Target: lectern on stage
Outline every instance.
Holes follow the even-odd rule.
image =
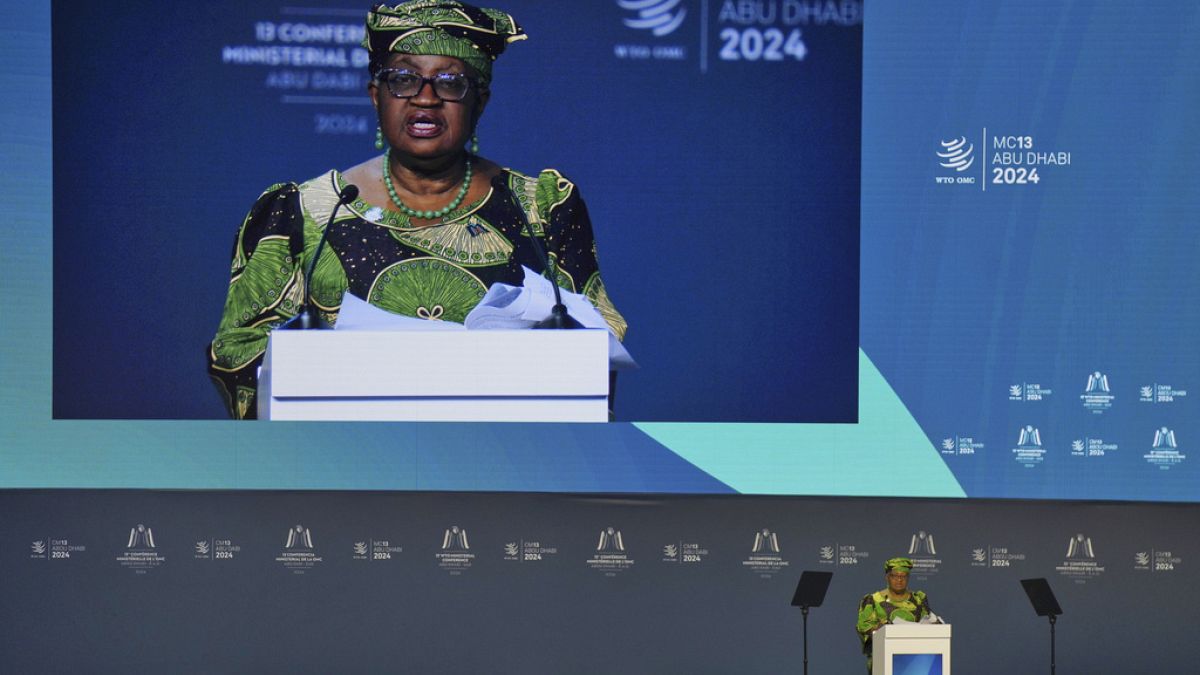
[[[951,635],[951,626],[947,624],[898,623],[886,625],[872,636],[872,665],[873,675],[950,675],[951,653],[950,649]]]
[[[408,331],[304,330],[272,332],[259,379],[258,418],[280,420],[421,421],[604,422],[608,420],[609,363],[607,330],[582,329],[578,330],[464,330]]]

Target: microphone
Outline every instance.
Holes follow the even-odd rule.
[[[319,258],[334,220],[340,208],[344,205],[355,200],[360,192],[356,185],[349,184],[338,193],[338,201],[332,211],[313,255],[306,270],[303,299],[298,314],[281,325],[277,329],[292,330],[321,329],[330,329],[329,324],[322,319],[312,304],[311,297],[311,285],[316,263]]]
[[[555,303],[551,310],[551,315],[533,326],[534,329],[580,329],[584,326],[568,314],[567,308],[562,301],[560,288],[552,274],[548,257],[540,239],[535,235],[530,222],[519,200],[512,196],[535,252],[543,268],[543,274],[551,283],[554,293]],[[493,179],[493,187],[502,190],[509,191],[500,174]]]

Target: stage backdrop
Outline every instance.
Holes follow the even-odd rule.
[[[954,673],[1047,673],[1050,627],[1029,605],[1018,580],[1047,577],[1064,611],[1057,627],[1057,658],[1061,673],[1192,673],[1192,622],[1180,617],[1199,552],[1200,511],[1194,505],[1049,503],[982,500],[739,497],[607,498],[602,496],[399,493],[116,491],[0,491],[0,574],[6,598],[0,605],[0,664],[6,672],[286,672],[753,674],[802,672],[801,611],[788,605],[801,570],[833,572],[826,601],[809,616],[810,673],[862,675],[865,664],[854,627],[860,597],[884,587],[882,561],[898,554],[915,558],[910,586],[927,592],[932,609],[952,623]]]
[[[216,406],[201,375],[203,346],[219,309],[228,242],[253,194],[277,179],[300,179],[370,153],[362,103],[328,106],[335,80],[321,80],[329,91],[301,93],[267,85],[279,66],[247,63],[284,38],[259,24],[357,24],[359,18],[298,13],[296,7],[116,8],[99,17],[89,7],[64,6],[55,14],[55,29],[116,36],[84,58],[56,39],[51,46],[50,12],[45,4],[8,16],[3,67],[9,245],[0,248],[8,320],[2,322],[0,481],[7,486],[675,491],[1200,500],[1200,471],[1192,454],[1200,357],[1199,280],[1191,261],[1199,247],[1200,197],[1190,184],[1200,162],[1196,116],[1200,84],[1190,70],[1199,59],[1200,7],[1170,1],[1140,12],[1093,1],[1053,7],[1043,3],[682,2],[668,13],[683,18],[674,32],[625,25],[638,15],[614,1],[559,8],[529,6],[531,41],[514,46],[500,68],[492,109],[484,123],[484,152],[521,169],[558,165],[578,180],[596,216],[602,259],[616,298],[633,323],[629,344],[647,367],[623,382],[618,414],[638,421],[639,397],[673,405],[700,390],[656,386],[676,356],[639,342],[671,335],[663,351],[688,349],[669,313],[701,310],[674,303],[681,278],[740,291],[708,303],[696,293],[684,296],[723,314],[720,326],[754,326],[766,341],[783,340],[803,364],[796,410],[813,410],[804,402],[844,400],[841,366],[835,377],[815,368],[810,333],[827,316],[790,303],[815,297],[796,287],[741,293],[744,282],[763,287],[761,258],[747,253],[737,273],[712,262],[702,275],[658,274],[660,285],[641,289],[641,280],[695,251],[696,223],[722,223],[732,236],[707,258],[734,255],[749,233],[792,229],[759,249],[763,256],[807,250],[822,231],[811,212],[791,207],[825,192],[836,193],[841,154],[855,154],[850,144],[823,156],[808,140],[840,129],[840,123],[774,108],[849,94],[829,50],[847,48],[865,25],[862,120],[862,335],[857,359],[858,422],[854,424],[639,423],[581,427],[571,425],[238,425],[215,421],[53,421],[55,394],[92,408],[61,415],[153,415],[151,407]],[[740,211],[710,221],[703,203],[729,193],[703,181],[757,152],[756,167],[792,167],[785,190],[738,196]],[[806,48],[767,59],[768,30]],[[704,373],[711,360],[740,348],[735,340],[686,363]],[[55,152],[74,155],[58,164],[51,194],[51,115],[55,118]],[[744,303],[778,299],[769,316],[748,317]],[[66,107],[51,107],[50,59],[61,76],[54,84]],[[701,81],[710,97],[684,97],[680,86]],[[905,472],[903,480],[872,480],[884,467]],[[690,208],[704,214],[667,221],[668,210]],[[591,90],[605,92],[605,105],[582,106]],[[642,161],[658,171],[627,176],[629,165]],[[651,155],[640,141],[675,138]],[[608,95],[636,103],[613,115]],[[263,110],[272,112],[273,135],[262,136]],[[783,222],[762,219],[763,209],[789,214]],[[731,189],[749,188],[751,177],[738,174]],[[553,77],[528,75],[551,63]]]

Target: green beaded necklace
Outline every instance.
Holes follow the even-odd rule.
[[[467,154],[465,172],[462,184],[455,198],[446,206],[437,210],[416,210],[403,203],[396,192],[392,182],[390,170],[390,148],[384,152],[383,161],[383,173],[385,185],[391,200],[402,213],[411,218],[421,218],[425,219],[440,218],[457,209],[463,202],[468,192],[472,177],[472,166],[470,154]]]

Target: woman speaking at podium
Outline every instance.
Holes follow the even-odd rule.
[[[860,604],[856,626],[867,660],[868,672],[871,672],[872,648],[872,634],[885,625],[898,620],[902,621],[917,622],[927,616],[933,616],[925,593],[921,591],[911,591],[908,587],[909,575],[913,567],[913,561],[908,558],[898,557],[887,560],[884,565],[887,588],[864,596]]]
[[[305,275],[327,221],[342,200],[312,273],[310,301],[324,321],[334,323],[346,292],[390,312],[428,320],[461,322],[493,283],[523,284],[522,265],[541,272],[543,267],[528,233],[531,229],[547,252],[558,285],[585,296],[596,306],[617,338],[623,338],[627,325],[610,301],[600,278],[592,229],[587,210],[574,184],[552,168],[534,176],[507,169],[479,155],[475,129],[489,101],[493,63],[509,44],[526,38],[525,32],[509,14],[449,0],[416,0],[392,6],[378,5],[368,12],[363,45],[369,54],[368,94],[378,116],[376,148],[383,153],[345,171],[332,170],[301,184],[275,184],[260,196],[241,225],[233,249],[230,285],[218,331],[209,348],[209,370],[233,418],[256,417],[256,376],[270,331],[297,314],[305,299]],[[395,359],[422,358],[419,354],[396,353]]]

